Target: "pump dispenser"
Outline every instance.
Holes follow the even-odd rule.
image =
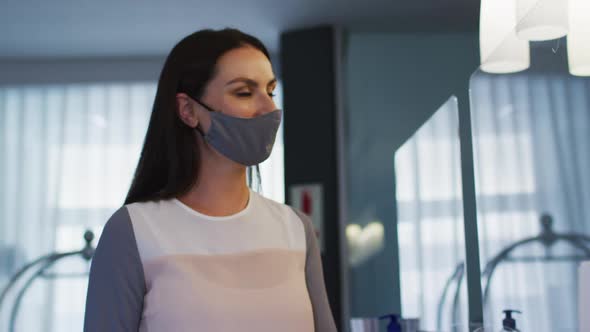
[[[512,313],[517,313],[521,314],[521,312],[517,310],[504,310],[503,313],[505,314],[505,318],[503,320],[502,328],[501,332],[514,332],[514,331],[518,332],[521,331],[516,328],[516,323],[515,319],[512,318]]]
[[[387,326],[387,332],[402,332],[401,327],[399,323],[399,319],[398,315],[392,314],[388,315],[386,315],[379,318],[381,320],[389,318],[390,320],[389,324]]]

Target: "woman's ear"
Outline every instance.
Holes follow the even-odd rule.
[[[182,122],[183,122],[188,126],[192,128],[196,128],[198,126],[199,122],[197,111],[195,107],[194,103],[187,94],[183,93],[176,93],[176,111],[178,115]]]

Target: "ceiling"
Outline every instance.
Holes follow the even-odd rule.
[[[324,24],[354,24],[366,22],[386,21],[409,17],[418,21],[422,18],[447,16],[453,21],[460,20],[474,21],[479,5],[479,0],[214,0],[141,0],[104,0],[100,1],[80,0],[55,0],[51,1],[29,0],[4,0],[0,5],[0,58],[9,58],[123,56],[154,56],[165,55],[177,41],[187,34],[205,27],[220,28],[228,26],[239,28],[260,38],[273,53],[278,51],[280,33],[287,30]]]

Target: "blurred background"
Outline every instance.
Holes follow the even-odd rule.
[[[259,37],[269,48],[279,85],[275,103],[286,111],[272,156],[261,165],[262,195],[298,207],[310,215],[319,233],[328,295],[340,331],[370,331],[362,324],[392,313],[403,319],[419,319],[421,331],[501,331],[506,310],[516,310],[517,327],[524,331],[589,331],[590,277],[590,203],[590,3],[586,0],[421,0],[409,1],[359,0],[143,1],[5,1],[0,6],[0,331],[53,332],[81,331],[82,327],[90,256],[108,218],[122,205],[136,165],[149,118],[160,70],[169,51],[181,38],[199,29],[234,27]],[[385,331],[385,319],[378,329]]]

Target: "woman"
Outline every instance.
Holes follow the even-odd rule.
[[[269,156],[281,118],[272,98],[276,84],[268,52],[258,39],[233,29],[201,30],[187,37],[177,44],[168,56],[160,77],[156,98],[139,163],[124,206],[114,213],[105,226],[91,265],[84,328],[86,332],[103,331],[294,331],[336,331],[326,294],[319,252],[309,219],[298,211],[263,197],[248,188],[246,174],[247,166],[257,165]]]

